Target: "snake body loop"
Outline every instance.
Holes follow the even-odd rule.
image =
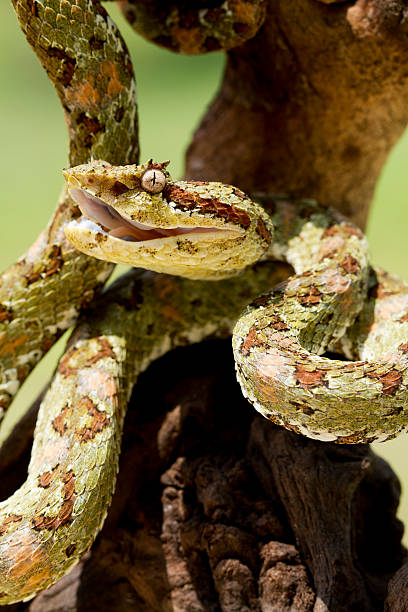
[[[217,183],[172,181],[165,162],[137,165],[137,114],[132,66],[120,34],[97,0],[12,0],[23,30],[56,87],[66,113],[70,139],[70,169],[64,171],[73,199],[66,190],[48,227],[20,261],[0,278],[0,407],[4,411],[29,372],[64,330],[74,324],[82,307],[87,306],[40,408],[27,481],[7,500],[0,504],[0,604],[29,599],[67,572],[90,546],[102,525],[114,490],[123,422],[129,393],[139,374],[154,360],[176,346],[230,334],[235,323],[233,342],[239,380],[245,395],[269,419],[290,429],[318,439],[350,443],[388,439],[407,428],[408,288],[400,281],[370,267],[365,238],[356,227],[336,213],[311,201],[294,202],[260,196],[252,199],[235,187]],[[262,0],[197,3],[180,11],[175,4],[122,2],[131,18],[137,16],[136,28],[159,44],[190,53],[230,47],[254,35],[262,24],[267,3]],[[92,302],[112,269],[111,261],[119,261],[186,278],[133,271]],[[342,353],[350,362],[324,357],[326,350]],[[251,305],[240,319],[238,314],[252,300]],[[165,20],[156,23],[165,9]]]
[[[12,0],[23,31],[55,87],[64,108],[70,140],[70,162],[76,164],[101,156],[113,163],[128,163],[138,160],[137,115],[133,71],[125,44],[113,23],[99,3],[88,0]],[[64,331],[74,324],[81,308],[90,303],[111,272],[113,265],[87,258],[73,248],[64,235],[63,227],[78,214],[72,199],[64,192],[48,226],[33,245],[18,262],[2,274],[0,281],[0,417],[4,413],[18,389],[33,368]]]
[[[285,259],[297,273],[269,294],[257,298],[244,316],[239,318],[234,330],[233,343],[238,379],[244,394],[262,414],[279,424],[315,439],[350,443],[389,439],[406,429],[406,419],[408,368],[407,351],[406,289],[402,284],[384,312],[369,330],[363,328],[349,345],[338,342],[354,324],[366,301],[370,271],[367,243],[361,231],[339,214],[312,201],[294,201],[258,196],[256,204],[235,188],[216,183],[173,181],[160,165],[112,167],[101,161],[68,170],[65,175],[87,220],[69,225],[67,234],[78,249],[95,256],[134,264],[169,273],[212,280],[234,273],[252,263],[254,257]],[[143,187],[143,175],[156,169],[164,178],[160,192],[153,194]],[[345,357],[358,358],[351,363],[319,356],[336,345]],[[243,231],[228,239],[228,232],[234,232],[237,226]],[[225,258],[213,257],[220,249]],[[118,181],[122,186],[120,195],[116,194]],[[104,216],[108,209],[114,220]],[[371,340],[375,334],[382,342]]]
[[[115,283],[96,301],[74,333],[68,350],[60,362],[52,384],[42,403],[37,423],[28,477],[23,486],[11,497],[0,505],[0,563],[1,605],[32,597],[37,592],[49,586],[70,569],[90,546],[100,529],[110,503],[116,478],[123,421],[130,392],[137,377],[152,361],[177,346],[197,342],[209,337],[226,337],[231,333],[233,324],[249,298],[287,277],[288,267],[264,264],[239,276],[216,283],[209,283],[133,271]]]
[[[114,485],[118,458],[121,420],[115,399],[108,397],[104,404],[106,417],[83,406],[77,413],[71,410],[59,383],[47,400],[45,411],[52,420],[40,420],[37,427],[28,481],[10,499],[0,505],[0,601],[5,604],[28,598],[52,583],[78,560],[79,551],[88,548],[104,519]],[[128,52],[118,30],[98,0],[12,0],[21,27],[55,87],[64,108],[70,140],[70,162],[76,164],[101,156],[113,163],[138,161],[137,110],[133,72]],[[63,229],[79,212],[65,190],[48,226],[24,256],[0,277],[0,402],[1,416],[32,369],[65,330],[74,324],[82,307],[89,305],[111,272],[112,264],[91,259],[74,249],[65,237]],[[73,428],[57,447],[47,446],[48,429],[59,428],[58,421],[52,425],[54,411],[62,403],[67,406],[65,419],[61,418],[61,429]],[[67,443],[73,439],[75,428],[86,438],[95,436],[92,457],[78,455],[78,447]],[[109,420],[109,410],[116,412],[107,432],[101,425]],[[119,362],[115,368],[120,377],[121,367]],[[38,470],[44,475],[38,480]],[[61,529],[66,533],[60,540]]]

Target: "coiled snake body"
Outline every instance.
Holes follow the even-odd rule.
[[[50,225],[24,258],[1,277],[0,294],[1,354],[2,358],[1,405],[5,410],[22,381],[62,331],[73,324],[81,307],[90,303],[98,286],[106,280],[112,266],[78,252],[186,278],[132,271],[94,302],[75,330],[40,409],[27,482],[0,506],[0,604],[31,597],[63,576],[90,546],[103,523],[114,490],[123,421],[129,394],[138,374],[153,360],[178,345],[230,333],[235,323],[233,341],[238,377],[244,393],[262,413],[276,423],[315,438],[349,443],[389,439],[407,428],[408,289],[402,282],[370,267],[364,235],[338,214],[310,201],[293,202],[259,195],[256,202],[234,187],[216,183],[172,181],[164,163],[133,164],[137,157],[134,85],[127,50],[109,18],[97,2],[58,0],[13,0],[24,30],[55,82],[66,109],[71,137],[71,168],[65,172],[70,192],[86,219],[82,219],[67,191]],[[288,267],[272,265],[270,259],[285,259],[296,272],[287,281]],[[323,357],[326,350],[344,353],[350,362]],[[79,165],[92,158],[109,160]],[[241,318],[240,312],[252,298],[252,303]],[[262,22],[261,14],[255,12],[257,28]],[[65,239],[64,230],[78,250]],[[261,294],[277,284],[272,292]]]
[[[256,299],[234,327],[233,344],[238,377],[243,393],[264,416],[279,424],[316,439],[346,443],[391,438],[404,429],[403,406],[407,404],[408,331],[406,289],[401,283],[397,299],[393,292],[379,302],[375,319],[369,330],[360,320],[345,339],[344,334],[353,325],[365,302],[370,274],[367,243],[361,231],[337,213],[310,201],[291,202],[284,199],[258,198],[258,205],[234,187],[216,183],[172,181],[163,164],[113,167],[102,161],[69,169],[65,173],[73,195],[85,217],[68,225],[65,233],[79,250],[96,257],[192,278],[214,280],[233,275],[261,258],[284,259],[293,266],[296,275],[270,293]],[[347,362],[318,356],[330,348],[359,361]]]

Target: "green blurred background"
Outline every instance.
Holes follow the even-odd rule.
[[[62,184],[61,169],[66,163],[67,137],[63,115],[55,93],[19,28],[10,2],[1,1],[0,6],[0,200],[1,204],[0,243],[0,269],[4,269],[18,258],[33,241],[45,225],[53,210]],[[107,7],[119,26],[129,46],[136,74],[139,104],[141,159],[152,157],[158,160],[171,159],[170,172],[177,177],[182,176],[184,152],[193,132],[219,84],[224,66],[224,55],[220,53],[197,57],[184,57],[161,50],[137,37],[118,13],[116,7],[108,3]],[[406,230],[408,219],[407,195],[408,191],[408,174],[404,172],[408,156],[408,138],[407,134],[398,144],[390,157],[379,182],[369,223],[368,232],[374,262],[408,280],[408,250]],[[405,458],[406,440],[404,435],[393,441],[374,445],[376,451],[389,461],[401,480],[403,491],[399,515],[408,524],[408,466]],[[43,361],[24,386],[5,422],[6,430],[10,427],[16,415],[24,410],[48,377],[63,346],[61,341]]]

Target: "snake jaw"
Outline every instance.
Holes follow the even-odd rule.
[[[231,253],[241,251],[239,243],[245,239],[241,228],[201,227],[196,225],[182,226],[173,222],[171,227],[155,225],[123,217],[117,210],[94,195],[76,186],[71,188],[70,192],[84,216],[77,220],[71,221],[64,229],[67,237],[74,247],[88,255],[107,261],[140,267],[154,271],[178,275],[186,278],[211,280],[230,276],[242,268],[242,263],[231,259]]]
[[[167,238],[174,236],[182,237],[188,234],[207,234],[219,232],[230,234],[236,237],[244,233],[237,228],[192,225],[180,225],[174,226],[174,223],[168,226],[146,223],[124,216],[117,210],[89,191],[80,187],[76,179],[69,179],[69,186],[70,195],[78,205],[84,217],[94,223],[95,228],[99,228],[102,233],[111,237],[131,242],[142,243],[152,240]],[[88,223],[88,228],[92,227]]]
[[[211,280],[231,276],[263,257],[271,244],[273,229],[270,217],[237,188],[217,182],[187,181],[172,181],[164,163],[156,164],[152,162],[139,166],[115,166],[99,161],[68,169],[64,173],[70,193],[84,215],[80,220],[70,222],[65,228],[65,235],[79,251],[100,259],[191,278]]]

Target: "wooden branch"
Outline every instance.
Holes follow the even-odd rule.
[[[408,564],[405,564],[395,575],[389,583],[388,594],[384,608],[385,612],[405,612],[408,607]]]
[[[269,483],[272,476],[303,558],[313,577],[316,594],[315,611],[346,609],[371,610],[381,608],[388,577],[384,567],[379,573],[375,568],[381,566],[382,558],[388,558],[388,571],[396,570],[402,560],[400,545],[401,526],[393,513],[400,497],[398,480],[386,462],[372,453],[367,445],[342,446],[317,442],[265,426],[262,421],[254,421],[249,444],[255,458],[254,469],[261,481]],[[378,525],[383,525],[385,532],[378,534]]]
[[[382,609],[388,577],[402,563],[401,528],[394,515],[399,493],[394,473],[365,446],[342,447],[314,442],[277,428],[255,413],[243,398],[235,379],[229,341],[213,341],[173,352],[155,363],[138,381],[126,422],[118,485],[104,530],[80,566],[30,603],[20,604],[18,610],[49,612],[57,610],[99,611],[161,611],[194,612],[279,610],[290,612],[354,609],[371,611]]]
[[[292,194],[304,197],[313,197],[326,204],[335,206],[364,227],[378,175],[391,149],[404,130],[408,117],[407,39],[408,9],[404,0],[363,0],[328,5],[315,0],[275,0],[270,2],[267,19],[258,34],[244,45],[230,51],[222,86],[196,134],[187,156],[187,177],[196,179],[219,180],[238,185],[242,190]]]

